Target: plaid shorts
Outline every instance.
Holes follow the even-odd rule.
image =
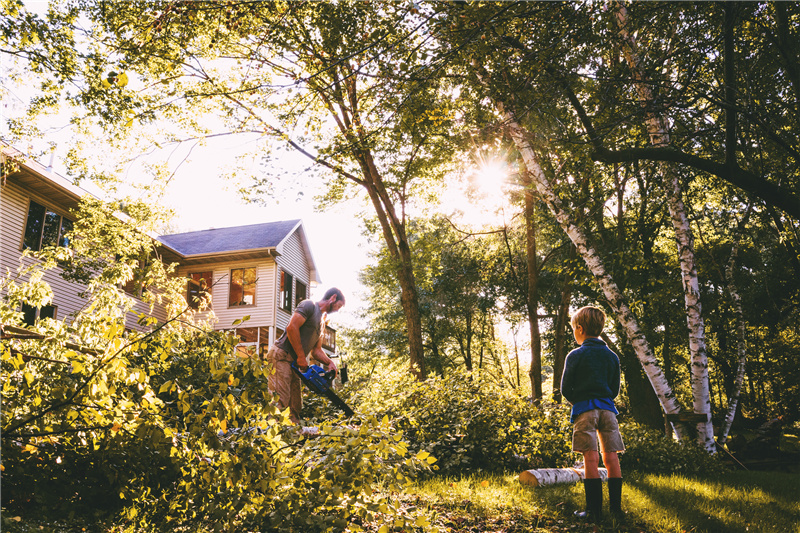
[[[605,410],[595,409],[579,414],[574,423],[572,450],[574,452],[598,451],[598,434],[601,452],[621,452],[625,450],[615,413]]]

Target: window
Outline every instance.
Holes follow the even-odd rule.
[[[293,312],[293,303],[292,294],[293,276],[284,271],[281,270],[280,275],[280,308],[289,312]]]
[[[256,267],[232,269],[229,294],[229,306],[246,306],[255,304],[256,272]]]
[[[37,251],[46,246],[68,246],[69,242],[67,235],[73,228],[73,222],[31,200],[23,241],[23,248]]]
[[[47,318],[55,319],[56,317],[57,307],[52,305],[47,305],[43,307],[34,307],[27,304],[22,304],[23,321],[26,325],[33,326],[37,320]]]
[[[336,330],[326,325],[325,332],[323,333],[322,344],[323,348],[327,349],[332,352],[336,352]]]
[[[298,280],[296,283],[296,291],[295,306],[304,300],[308,298],[307,292],[307,288],[306,284]]]
[[[243,327],[234,329],[240,341],[235,350],[235,354],[241,357],[250,357],[258,353],[261,358],[266,357],[269,345],[269,327]]]
[[[197,272],[188,274],[187,289],[187,302],[192,309],[198,309],[202,307],[204,309],[210,308],[211,304],[211,291],[213,274],[210,270],[205,272]]]

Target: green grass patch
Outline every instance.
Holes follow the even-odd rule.
[[[800,533],[800,475],[774,472],[732,472],[721,477],[706,479],[676,475],[626,473],[623,497],[624,519],[617,520],[609,516],[596,528],[584,525],[572,513],[583,508],[583,490],[580,484],[532,488],[520,485],[516,475],[495,476],[485,475],[429,480],[419,483],[413,490],[418,505],[423,501],[437,515],[436,522],[447,531],[557,532],[564,531],[677,532],[709,533],[764,532]]]

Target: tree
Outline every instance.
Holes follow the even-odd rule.
[[[449,153],[450,98],[437,89],[437,79],[415,79],[414,72],[430,53],[425,36],[418,31],[423,19],[415,7],[390,5],[378,10],[364,2],[301,4],[206,2],[129,2],[121,9],[106,10],[104,3],[81,2],[72,11],[53,14],[48,24],[70,22],[69,14],[79,12],[91,20],[93,41],[100,50],[84,54],[78,46],[74,59],[84,69],[111,73],[79,86],[75,98],[102,123],[123,137],[131,133],[131,124],[170,120],[196,140],[219,134],[256,134],[269,144],[290,148],[308,159],[323,182],[325,201],[335,201],[362,192],[369,203],[394,261],[405,318],[411,372],[421,378],[425,376],[418,298],[406,228],[409,208],[416,196],[425,194],[426,183],[437,179]],[[197,118],[196,110],[218,117],[222,125],[216,132]],[[255,192],[269,188],[277,178],[254,177]],[[135,93],[126,84],[136,76],[147,88]],[[57,68],[55,75],[73,79],[72,72]]]

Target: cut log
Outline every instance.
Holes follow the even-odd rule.
[[[523,471],[519,476],[520,483],[524,485],[535,486],[544,486],[558,484],[563,484],[576,483],[584,479],[585,475],[583,469],[571,468],[546,468],[544,469],[536,469]],[[606,468],[598,468],[600,477],[604,482],[608,476]]]

